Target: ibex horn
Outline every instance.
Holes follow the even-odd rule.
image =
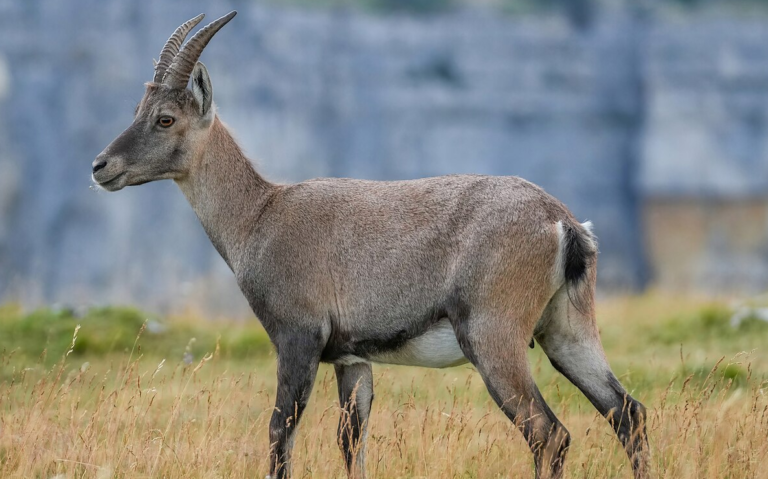
[[[163,83],[173,88],[186,88],[190,75],[200,56],[203,50],[213,36],[227,23],[236,15],[237,11],[233,11],[228,14],[214,21],[197,32],[181,49],[168,68],[164,78]]]
[[[155,72],[153,81],[161,84],[168,68],[178,53],[180,48],[189,32],[204,18],[204,14],[200,14],[179,26],[167,41],[160,54],[159,60],[155,65]]]

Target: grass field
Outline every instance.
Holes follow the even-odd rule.
[[[149,318],[137,310],[116,308],[95,309],[79,314],[69,310],[24,312],[13,306],[0,307],[0,478],[160,477],[171,478],[265,477],[267,471],[268,423],[275,391],[275,361],[268,340],[256,323],[212,323],[191,317]],[[615,372],[633,395],[648,406],[654,477],[672,478],[768,478],[768,399],[765,394],[768,369],[768,324],[752,318],[734,329],[729,323],[731,312],[726,304],[654,295],[601,301],[598,310],[604,345]],[[503,478],[532,477],[532,461],[525,442],[490,399],[476,371],[466,366],[443,370],[374,366],[376,396],[368,444],[367,471],[372,478]],[[573,435],[565,476],[572,478],[632,477],[627,461],[608,424],[566,380],[556,373],[536,346],[529,356],[544,397]],[[346,477],[335,437],[339,411],[332,368],[323,365],[294,449],[294,476],[302,478]]]

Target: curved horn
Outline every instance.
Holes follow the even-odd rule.
[[[210,40],[215,34],[220,29],[236,15],[237,11],[233,11],[228,14],[214,21],[197,32],[182,48],[168,68],[164,78],[163,83],[173,88],[186,88],[191,73],[203,50]]]
[[[179,26],[167,41],[160,54],[159,60],[155,66],[155,72],[153,81],[156,83],[161,83],[166,71],[173,61],[186,37],[191,30],[204,18],[204,14],[200,14]]]

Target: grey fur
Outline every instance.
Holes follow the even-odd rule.
[[[365,429],[372,399],[371,361],[443,367],[469,360],[476,366],[494,399],[527,439],[533,453],[538,477],[560,477],[570,436],[545,403],[531,377],[525,352],[533,335],[556,366],[583,391],[604,415],[632,419],[616,429],[632,459],[636,478],[648,476],[643,407],[625,393],[605,362],[594,318],[594,296],[596,244],[590,231],[577,222],[565,206],[540,188],[520,178],[460,175],[405,181],[381,182],[346,179],[317,179],[291,185],[273,184],[258,174],[215,114],[210,78],[202,64],[175,69],[176,59],[168,70],[177,76],[192,71],[193,87],[189,91],[183,79],[171,84],[149,83],[132,125],[108,146],[94,161],[93,180],[109,191],[160,179],[173,179],[184,193],[218,252],[233,271],[241,289],[275,345],[278,359],[278,390],[270,430],[270,476],[275,479],[289,477],[291,445],[297,425],[312,390],[318,365],[322,361],[336,364],[342,413],[339,437],[351,477],[363,478]],[[189,50],[186,59],[195,58],[217,28],[210,27]],[[625,413],[620,397],[633,407]]]

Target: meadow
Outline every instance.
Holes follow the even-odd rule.
[[[158,318],[130,308],[52,309],[25,311],[15,305],[0,306],[0,478],[176,478],[263,477],[267,474],[268,428],[276,383],[274,353],[258,322],[208,321],[194,314]],[[681,298],[652,293],[643,296],[605,299],[597,306],[602,337],[612,368],[632,394],[649,408],[648,428],[653,456],[653,476],[664,478],[768,478],[768,383],[768,323],[749,316],[737,326],[731,325],[732,305],[701,298]],[[440,370],[374,365],[375,397],[368,442],[367,471],[371,478],[505,478],[532,477],[532,460],[525,442],[491,400],[475,370],[469,366]],[[568,478],[631,478],[628,462],[608,423],[600,417],[582,395],[551,367],[538,346],[528,354],[543,395],[573,436],[565,472]],[[299,431],[294,452],[295,478],[346,478],[335,437],[339,411],[333,368],[324,364]]]

